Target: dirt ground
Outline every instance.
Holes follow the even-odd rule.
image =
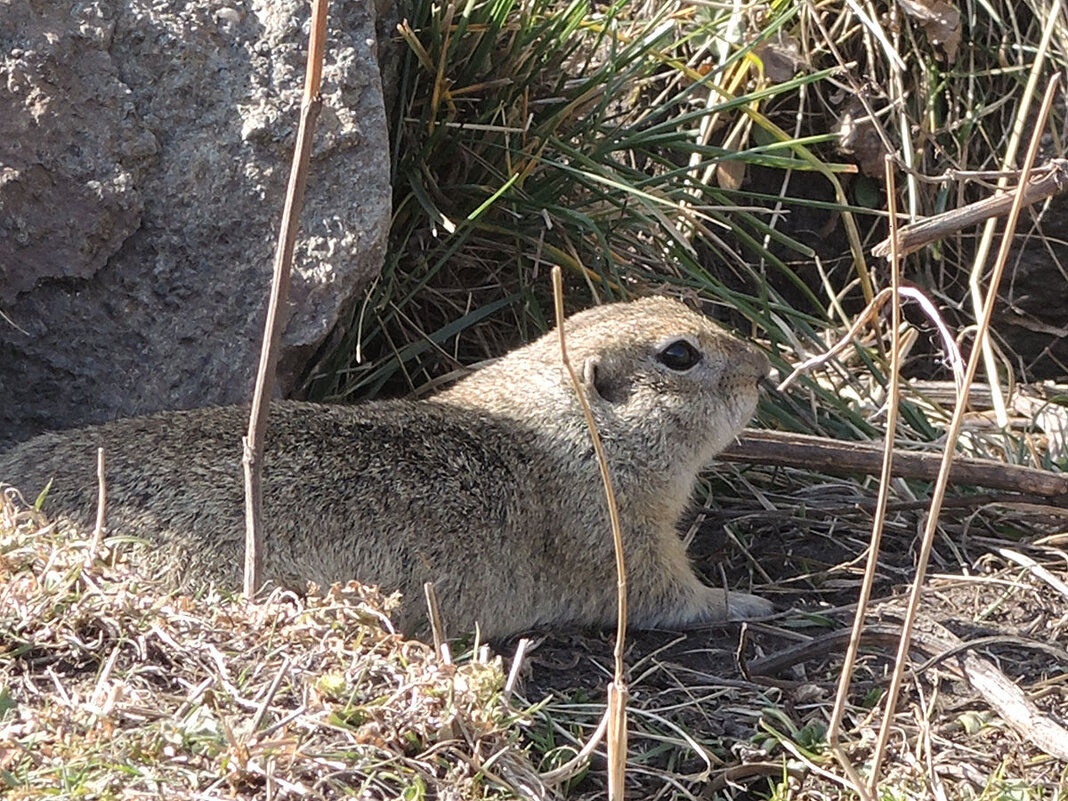
[[[732,501],[730,536],[714,514],[703,522],[690,550],[700,570],[718,584],[722,564],[729,579],[745,589],[747,572],[755,591],[773,599],[781,613],[770,621],[683,633],[633,632],[628,641],[632,768],[628,775],[636,797],[841,798],[841,769],[828,749],[826,732],[849,635],[870,525],[866,499],[846,485],[804,489],[788,506],[780,494],[773,506],[793,509],[791,516]],[[1068,597],[1063,583],[1068,577],[1068,519],[1061,510],[997,506],[973,507],[962,497],[951,501],[932,560],[910,665],[894,720],[880,786],[893,797],[978,798],[1055,798],[1068,789],[1068,764],[1048,755],[1035,744],[1034,720],[1005,720],[961,670],[989,664],[1022,689],[1037,710],[1062,727],[1068,725]],[[877,583],[860,656],[853,673],[841,742],[857,770],[866,775],[882,715],[873,708],[887,689],[924,515],[918,504],[900,504],[888,519]],[[612,672],[612,637],[594,633],[542,640],[528,659],[523,690],[529,702],[550,698],[532,739],[564,742],[596,724]],[[604,788],[603,759],[568,789],[576,798],[598,797]],[[581,709],[589,709],[582,731],[560,732],[557,718],[581,719]],[[954,635],[972,646],[948,649],[944,637]],[[1047,574],[1018,564],[1029,559],[1049,570]]]

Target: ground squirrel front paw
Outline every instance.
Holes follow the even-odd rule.
[[[774,612],[774,606],[772,602],[755,595],[730,591],[728,595],[727,606],[727,619],[732,620],[742,620],[766,616]]]

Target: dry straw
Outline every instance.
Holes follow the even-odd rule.
[[[934,490],[928,514],[896,660],[895,668],[887,695],[886,710],[872,762],[871,787],[874,791],[893,720],[893,711],[900,693],[913,629],[916,620],[928,563],[939,522],[939,517],[947,488],[957,442],[968,405],[962,400],[956,406],[945,437],[945,448],[940,472]],[[982,346],[989,330],[998,289],[1004,272],[1024,197],[1021,188],[1028,183],[1041,141],[1041,133],[1045,126],[1060,82],[1055,75],[1043,98],[1011,211],[1008,217],[975,336],[975,343],[968,361],[964,383],[968,388],[974,380],[982,353]]]
[[[888,207],[893,247],[890,262],[892,315],[890,378],[887,400],[887,416],[882,467],[867,561],[848,648],[844,658],[836,698],[828,728],[829,744],[853,785],[864,801],[869,801],[873,796],[842,749],[838,736],[848,696],[848,692],[862,637],[866,612],[874,584],[889,495],[900,397],[901,325],[900,261],[897,252],[895,230],[897,215],[893,162],[888,156],[885,161]]]
[[[563,303],[562,272],[560,266],[554,266],[552,272],[557,327],[559,332],[562,363],[567,370],[583,412],[590,434],[604,486],[611,526],[617,569],[617,628],[614,652],[614,677],[608,688],[608,705],[605,718],[608,738],[608,796],[611,801],[623,798],[627,747],[626,711],[627,697],[624,656],[627,608],[626,603],[627,587],[621,528],[615,493],[602,442],[585,391],[567,355]]]
[[[247,435],[243,440],[243,461],[245,480],[246,541],[244,572],[244,591],[250,599],[260,587],[262,568],[262,462],[269,403],[272,394],[282,328],[279,314],[286,304],[294,249],[300,218],[315,126],[322,104],[320,93],[325,46],[328,0],[314,0],[304,91],[294,155],[289,178],[275,255],[274,268],[262,347]]]

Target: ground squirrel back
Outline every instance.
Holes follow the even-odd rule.
[[[296,588],[355,579],[403,592],[400,626],[412,633],[425,618],[421,585],[432,579],[451,635],[475,629],[492,638],[542,626],[612,625],[615,618],[615,564],[602,483],[579,403],[560,359],[558,337],[554,331],[425,401],[380,401],[349,407],[278,401],[270,410],[264,469],[265,575],[271,581]],[[758,381],[768,370],[766,357],[675,300],[651,298],[593,308],[565,320],[569,352],[602,435],[618,498],[628,572],[630,623],[636,627],[675,627],[767,613],[771,604],[754,596],[706,587],[693,573],[676,530],[699,471],[736,435],[755,410]],[[214,581],[239,588],[244,538],[241,438],[248,420],[246,408],[224,407],[154,415],[35,438],[0,456],[0,477],[33,498],[52,479],[46,510],[87,526],[96,514],[96,447],[106,454],[109,531],[147,539],[146,562],[184,589]]]

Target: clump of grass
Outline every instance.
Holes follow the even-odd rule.
[[[253,605],[213,593],[197,598],[161,593],[125,561],[122,542],[109,539],[90,560],[88,539],[46,523],[39,513],[16,503],[14,491],[6,487],[0,505],[0,788],[18,798],[101,797],[143,793],[170,798],[202,793],[237,798],[290,798],[347,796],[492,798],[541,795],[544,791],[513,733],[517,715],[499,700],[503,679],[498,661],[444,664],[428,646],[392,634],[386,614],[391,603],[374,589],[353,584],[300,598],[279,592]]]
[[[786,5],[770,9],[760,28],[744,22],[750,42],[717,56],[730,12],[673,4],[590,4],[505,0],[497,2],[411,3],[400,41],[405,50],[393,136],[394,221],[384,273],[354,315],[348,337],[310,386],[317,397],[352,398],[415,388],[458,366],[499,352],[546,329],[552,318],[547,279],[550,265],[561,264],[570,278],[572,303],[614,299],[662,285],[701,294],[710,308],[742,328],[776,331],[775,314],[786,313],[805,331],[823,314],[820,302],[790,261],[811,256],[812,248],[775,224],[773,193],[764,198],[738,188],[746,170],[799,171],[816,178],[833,198],[835,173],[853,168],[833,162],[832,136],[791,138],[763,112],[828,76],[818,71],[747,80],[761,71],[758,52],[796,21],[796,9]],[[788,291],[802,298],[796,313],[782,297]],[[768,272],[777,275],[784,290],[764,281]]]
[[[1013,103],[1026,78],[1027,59],[1048,15],[1042,1],[977,5],[962,16],[962,43],[955,50],[898,6],[873,11],[849,4],[810,6],[780,3],[753,10],[679,3],[447,2],[411,1],[396,44],[403,52],[391,134],[395,217],[384,271],[308,384],[308,394],[319,399],[357,399],[424,388],[459,367],[499,354],[545,330],[551,322],[547,268],[564,266],[574,306],[663,288],[698,300],[706,311],[764,342],[780,369],[826,347],[886,277],[867,261],[867,249],[884,235],[881,155],[897,151],[907,167],[900,206],[909,214],[935,213],[990,191],[980,183],[925,182],[921,176],[994,167],[1013,122]],[[850,439],[880,434],[869,407],[885,389],[885,345],[871,339],[857,347],[852,364],[833,364],[829,381],[808,384],[760,410],[766,426]],[[921,285],[957,324],[971,321],[954,310],[966,304],[969,240],[967,234],[916,255],[904,281]],[[931,328],[906,309],[921,338],[905,368],[908,376],[943,377]],[[944,414],[904,405],[904,436],[919,443],[935,439]],[[1068,65],[1063,26],[1054,37],[1047,73]]]

